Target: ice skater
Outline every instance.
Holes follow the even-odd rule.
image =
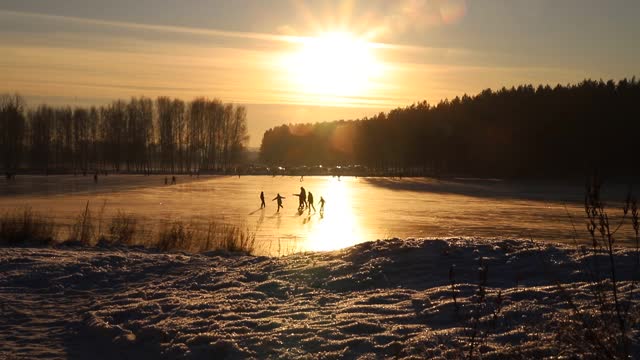
[[[306,208],[307,204],[307,200],[306,191],[303,186],[300,188],[299,201],[299,208],[302,209]]]
[[[311,192],[308,192],[307,198],[309,211],[309,215],[311,212],[311,208],[313,208],[314,214],[316,211],[316,207],[315,209],[313,195]]]
[[[264,192],[261,191],[260,195],[261,205],[261,209],[265,208],[266,206],[265,201]]]
[[[320,206],[320,212],[323,213],[324,211],[325,201],[321,195],[319,202]]]
[[[298,194],[293,194],[293,195],[298,197],[299,199],[299,205],[298,210],[302,211],[303,210],[306,208],[307,204],[307,198],[306,191],[303,186],[300,189],[300,193]]]
[[[277,212],[279,213],[280,208],[283,208],[282,201],[282,200],[286,198],[282,197],[278,192],[277,196],[271,201],[277,200],[277,207],[278,205]]]

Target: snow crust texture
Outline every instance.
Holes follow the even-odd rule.
[[[0,359],[62,358],[193,359],[300,359],[457,358],[467,355],[469,342],[474,338],[484,358],[541,358],[559,355],[554,343],[557,314],[567,308],[557,284],[569,284],[566,288],[575,299],[586,298],[589,293],[580,253],[566,246],[511,240],[456,239],[401,240],[397,239],[364,243],[340,251],[298,254],[277,258],[208,253],[199,255],[150,252],[142,249],[30,248],[0,248]],[[485,300],[478,302],[479,265],[488,268]],[[632,254],[621,251],[622,264]],[[456,301],[452,295],[451,280],[455,283]]]

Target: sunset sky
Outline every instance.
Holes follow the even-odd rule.
[[[19,92],[32,105],[42,103],[79,105],[102,104],[117,98],[165,95],[189,100],[199,95],[247,105],[251,146],[259,146],[265,129],[282,123],[324,121],[360,117],[423,100],[431,102],[481,90],[525,83],[564,84],[588,78],[618,79],[640,74],[640,1],[564,0],[488,0],[306,1],[284,0],[257,1],[171,0],[1,0],[0,13],[0,92]]]

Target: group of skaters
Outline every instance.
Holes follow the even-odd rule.
[[[314,203],[314,197],[312,193],[305,190],[302,186],[299,194],[293,194],[293,196],[297,196],[299,199],[299,203],[298,210],[300,213],[307,209],[308,209],[310,214],[312,208],[315,213],[316,209]],[[271,201],[277,201],[277,211],[278,213],[281,207],[283,209],[282,200],[286,198],[277,193],[277,196]],[[321,195],[319,202],[318,203],[320,206],[320,213],[323,214],[324,210],[325,201]],[[261,209],[266,207],[265,201],[264,192],[261,192],[260,195],[261,205]]]

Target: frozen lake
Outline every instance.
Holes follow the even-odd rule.
[[[586,240],[582,201],[584,192],[583,184],[535,183],[471,179],[441,180],[418,178],[393,179],[383,178],[359,178],[305,177],[302,181],[297,177],[244,176],[240,178],[228,176],[202,176],[198,179],[178,175],[177,185],[164,185],[164,176],[120,175],[102,176],[95,185],[91,176],[22,176],[11,182],[0,181],[0,212],[28,206],[55,219],[62,224],[70,224],[82,211],[88,201],[95,216],[106,203],[104,214],[107,219],[120,210],[140,216],[149,227],[179,219],[204,226],[211,219],[246,226],[256,233],[259,253],[284,254],[294,251],[337,249],[364,241],[394,237],[407,238],[466,236],[481,237],[520,238],[554,241],[572,241],[574,234],[569,214],[573,217],[581,240]],[[313,212],[297,213],[297,196],[301,186],[315,195],[316,203],[322,195],[326,200],[324,216]],[[624,198],[626,187],[604,188],[604,199],[620,200]],[[277,192],[286,197],[283,210],[276,212],[276,202],[272,200]],[[264,190],[268,208],[260,210],[259,192]],[[620,214],[620,209],[611,209],[611,213]]]

